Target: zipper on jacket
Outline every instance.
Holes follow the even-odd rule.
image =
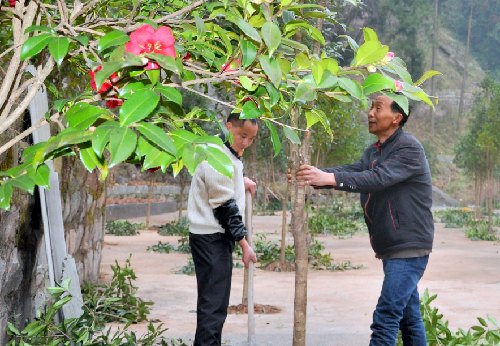
[[[372,219],[370,218],[368,214],[368,210],[367,208],[371,197],[371,193],[369,193],[363,209],[364,209],[364,214],[371,224],[372,223],[373,223]],[[371,163],[371,169],[373,169],[375,164],[377,160],[375,158]],[[378,146],[377,148],[380,150]]]
[[[394,230],[398,230],[397,229],[393,215],[392,208],[390,200],[388,200],[388,205],[391,219]]]

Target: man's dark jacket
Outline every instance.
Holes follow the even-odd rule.
[[[431,212],[432,200],[432,186],[430,170],[422,145],[413,136],[399,129],[382,144],[378,142],[366,149],[361,159],[356,163],[324,169],[327,172],[334,173],[337,184],[336,189],[351,192],[359,192],[365,219],[370,235],[370,242],[378,258],[387,258],[396,253],[417,253],[421,250],[432,250],[434,230],[433,216]]]

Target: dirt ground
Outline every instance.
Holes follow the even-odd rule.
[[[374,257],[366,234],[360,234],[347,239],[340,239],[330,236],[319,237],[336,262],[350,261],[355,265],[363,265],[362,269],[339,272],[317,271],[310,270],[308,276],[307,344],[314,346],[354,346],[367,345],[370,334],[371,315],[380,291],[382,276],[381,262]],[[476,318],[490,315],[500,322],[500,242],[472,241],[466,238],[461,230],[444,228],[442,224],[436,224],[435,244],[427,270],[419,286],[420,293],[427,289],[430,293],[439,295],[433,303],[444,315],[452,329],[467,328],[478,323]],[[155,231],[141,231],[139,236],[128,237],[106,236],[101,270],[105,279],[111,277],[110,265],[117,261],[123,264],[127,257],[132,254],[131,264],[137,275],[138,296],[154,302],[149,319],[161,321],[168,329],[165,336],[187,340],[193,339],[196,322],[196,286],[195,277],[175,273],[186,264],[188,255],[175,253],[165,254],[147,252],[146,248],[161,241],[177,245],[177,237],[159,236]],[[254,293],[256,303],[273,305],[282,309],[280,314],[255,315],[256,334],[255,339],[257,345],[287,346],[292,344],[293,318],[294,272],[270,272],[256,269]],[[224,345],[247,345],[247,315],[229,315],[223,330]],[[267,232],[268,239],[277,238],[281,226],[281,216],[254,216],[254,233]],[[234,268],[230,305],[236,305],[242,303],[243,269]],[[176,212],[151,217],[151,225],[160,225],[176,218]],[[145,323],[134,326],[137,331],[145,330]],[[131,222],[144,222],[145,218],[135,218]]]

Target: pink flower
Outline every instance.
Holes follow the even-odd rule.
[[[395,91],[398,92],[402,91],[404,86],[402,82],[398,80],[395,80],[394,83],[395,87]]]
[[[98,92],[97,87],[95,80],[95,77],[96,73],[102,69],[102,66],[98,66],[95,70],[91,70],[90,69],[89,74],[91,78],[90,83],[92,89],[96,92],[100,93],[104,93],[110,90],[113,86],[113,84],[117,83],[119,79],[118,75],[114,72],[110,77],[110,79],[105,80],[102,84]]]
[[[106,102],[106,107],[110,109],[113,109],[118,107],[122,105],[124,101],[122,99],[116,98],[118,99],[108,99]]]
[[[17,0],[9,0],[9,3],[10,7],[15,7],[16,1]]]
[[[125,46],[126,51],[139,56],[150,53],[159,54],[176,58],[176,51],[174,45],[175,39],[170,28],[165,26],[161,26],[156,31],[150,24],[145,24],[138,29],[131,33],[129,42]],[[147,59],[145,69],[147,70],[158,69],[159,67],[157,63]]]
[[[384,58],[382,59],[381,64],[384,65],[388,64],[388,63],[394,59],[395,55],[393,52],[388,52]]]
[[[238,59],[231,59],[226,63],[221,66],[221,72],[234,72],[238,70],[241,65],[241,61]]]

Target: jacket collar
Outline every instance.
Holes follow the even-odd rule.
[[[227,141],[224,133],[222,133],[218,136],[221,138],[225,145],[229,150],[237,159],[241,160],[242,158],[242,157],[238,155],[238,154],[231,146],[228,139]]]
[[[401,127],[399,127],[385,142],[381,143],[380,142],[380,141],[375,142],[374,145],[378,150],[382,150],[381,149],[386,147],[389,143],[393,142],[403,131]]]

